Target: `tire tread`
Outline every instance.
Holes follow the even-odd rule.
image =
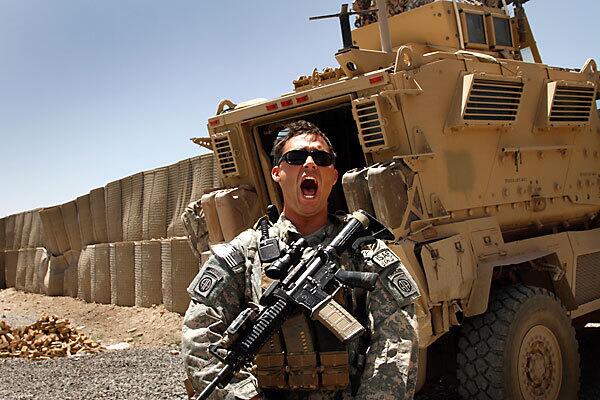
[[[465,321],[462,327],[458,342],[457,366],[458,392],[463,399],[505,399],[503,383],[503,354],[510,332],[511,324],[522,305],[531,298],[539,296],[548,297],[560,305],[566,319],[566,311],[555,294],[545,289],[517,284],[517,285],[500,288],[491,294],[488,312]],[[574,328],[569,324],[574,339],[575,337]],[[578,347],[576,341],[574,341],[576,352]],[[473,371],[478,374],[473,378]]]

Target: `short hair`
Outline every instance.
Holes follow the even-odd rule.
[[[295,136],[304,135],[316,135],[322,138],[329,148],[330,153],[333,154],[335,160],[336,154],[332,145],[329,139],[316,125],[305,120],[298,120],[287,124],[285,126],[280,132],[273,148],[273,153],[274,157],[273,162],[274,166],[278,164],[283,154],[283,150],[285,143]]]

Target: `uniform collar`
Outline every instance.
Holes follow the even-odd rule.
[[[340,228],[340,219],[336,216],[329,214],[328,217],[327,224],[315,232],[304,237],[311,247],[322,243],[335,235]],[[282,212],[276,225],[282,226],[282,230],[286,237],[286,242],[290,243],[302,237],[298,230],[291,221],[287,219]]]

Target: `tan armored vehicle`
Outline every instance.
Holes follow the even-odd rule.
[[[380,20],[350,31],[346,6],[340,15],[345,46],[335,55],[340,67],[313,72],[294,81],[293,91],[271,100],[260,99],[237,104],[225,99],[208,123],[210,137],[195,141],[214,151],[226,189],[205,195],[202,202],[211,243],[230,239],[257,219],[271,202],[281,208],[281,197],[270,177],[273,143],[283,123],[300,118],[316,123],[330,137],[339,156],[337,166],[342,177],[331,198],[331,210],[367,210],[392,229],[397,240],[390,246],[414,274],[423,295],[417,303],[420,341],[419,387],[443,365],[456,375],[461,396],[466,399],[575,399],[579,385],[579,358],[573,326],[593,318],[600,305],[600,122],[596,104],[600,77],[593,59],[577,70],[543,65],[520,1],[511,10],[443,0],[386,18],[383,5],[378,11]]]

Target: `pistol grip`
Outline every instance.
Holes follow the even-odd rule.
[[[343,342],[345,342],[363,333],[365,328],[345,309],[338,303],[331,298],[312,314],[312,319],[319,321],[333,333],[339,339]]]

